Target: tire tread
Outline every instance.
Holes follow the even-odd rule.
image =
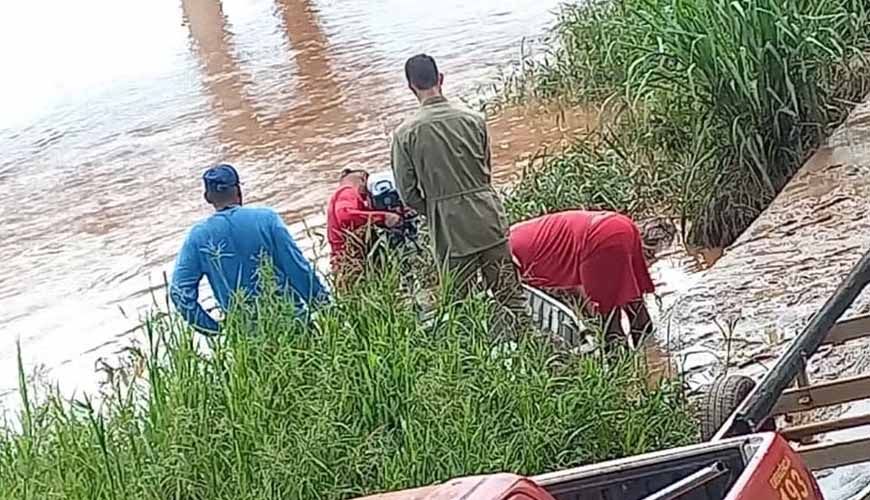
[[[718,377],[705,394],[700,406],[698,418],[700,426],[702,441],[709,441],[716,433],[752,390],[756,384],[753,379],[742,375],[731,374]]]

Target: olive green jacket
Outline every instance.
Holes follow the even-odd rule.
[[[465,109],[454,106],[443,97],[433,97],[424,101],[416,114],[400,126],[394,133],[392,141],[392,168],[400,194],[407,205],[426,216],[437,256],[440,260],[464,257],[489,249],[506,242],[508,227],[501,203],[491,184],[491,160],[490,143],[484,117]]]

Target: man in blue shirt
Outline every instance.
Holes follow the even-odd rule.
[[[272,264],[279,291],[289,295],[300,309],[327,298],[327,293],[311,265],[303,255],[279,215],[273,209],[265,208],[243,207],[239,175],[231,165],[221,164],[208,169],[203,176],[206,201],[215,208],[215,213],[192,228],[178,255],[170,289],[170,296],[177,309],[194,328],[203,333],[210,334],[219,333],[219,324],[203,309],[198,300],[199,282],[206,276],[221,309],[227,312],[232,297],[238,291],[245,299],[255,297],[259,290],[259,268],[264,259]]]

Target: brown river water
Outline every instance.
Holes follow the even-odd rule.
[[[209,212],[201,197],[199,174],[211,162],[228,161],[240,168],[248,202],[270,204],[282,213],[309,254],[315,245],[302,234],[302,226],[323,223],[323,208],[338,171],[352,162],[374,170],[388,168],[388,134],[417,104],[404,85],[403,62],[408,56],[424,51],[437,57],[446,76],[445,89],[452,98],[477,99],[495,84],[500,71],[519,59],[522,51],[553,22],[558,0],[489,0],[427,4],[397,0],[173,0],[169,1],[91,0],[87,2],[33,1],[0,4],[0,46],[4,47],[4,76],[0,83],[0,232],[2,236],[0,285],[0,394],[16,385],[15,342],[20,339],[27,366],[42,366],[68,390],[92,387],[95,359],[115,352],[152,302],[188,227]],[[513,109],[492,118],[497,180],[504,182],[516,173],[513,159],[561,136],[563,128],[549,114]]]
[[[242,175],[248,202],[269,204],[281,211],[309,256],[321,255],[320,240],[303,229],[323,225],[323,206],[339,170],[352,162],[376,171],[388,167],[387,133],[417,105],[403,82],[402,64],[408,56],[425,50],[441,62],[449,97],[475,100],[486,95],[502,69],[519,59],[525,39],[535,41],[552,22],[558,0],[447,1],[436,5],[396,0],[174,0],[168,1],[94,0],[75,2],[32,0],[0,3],[0,47],[4,47],[4,78],[0,79],[0,229],[0,263],[0,394],[13,395],[16,382],[15,343],[21,341],[25,363],[60,382],[64,392],[95,388],[95,360],[112,356],[131,339],[127,332],[152,306],[152,293],[162,297],[162,285],[186,230],[209,211],[202,201],[199,176],[206,165],[220,160],[236,164]],[[696,387],[705,386],[724,363],[721,327],[733,324],[732,365],[756,375],[765,371],[867,247],[870,211],[870,105],[865,104],[809,163],[770,208],[711,269],[697,273],[685,253],[677,249],[653,267],[662,302],[651,307],[659,322],[666,358]],[[567,123],[558,123],[547,110],[511,109],[491,117],[497,180],[505,183],[517,175],[517,159],[596,121],[585,113],[569,112]],[[864,371],[870,364],[867,348],[827,353],[811,368],[811,378],[821,379]],[[823,479],[835,498],[845,498],[867,481],[868,469],[853,468]],[[853,312],[870,311],[870,294],[863,294]]]

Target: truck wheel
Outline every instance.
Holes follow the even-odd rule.
[[[733,374],[718,377],[703,398],[698,414],[702,441],[709,441],[754,388],[756,384],[754,380],[746,376]]]

